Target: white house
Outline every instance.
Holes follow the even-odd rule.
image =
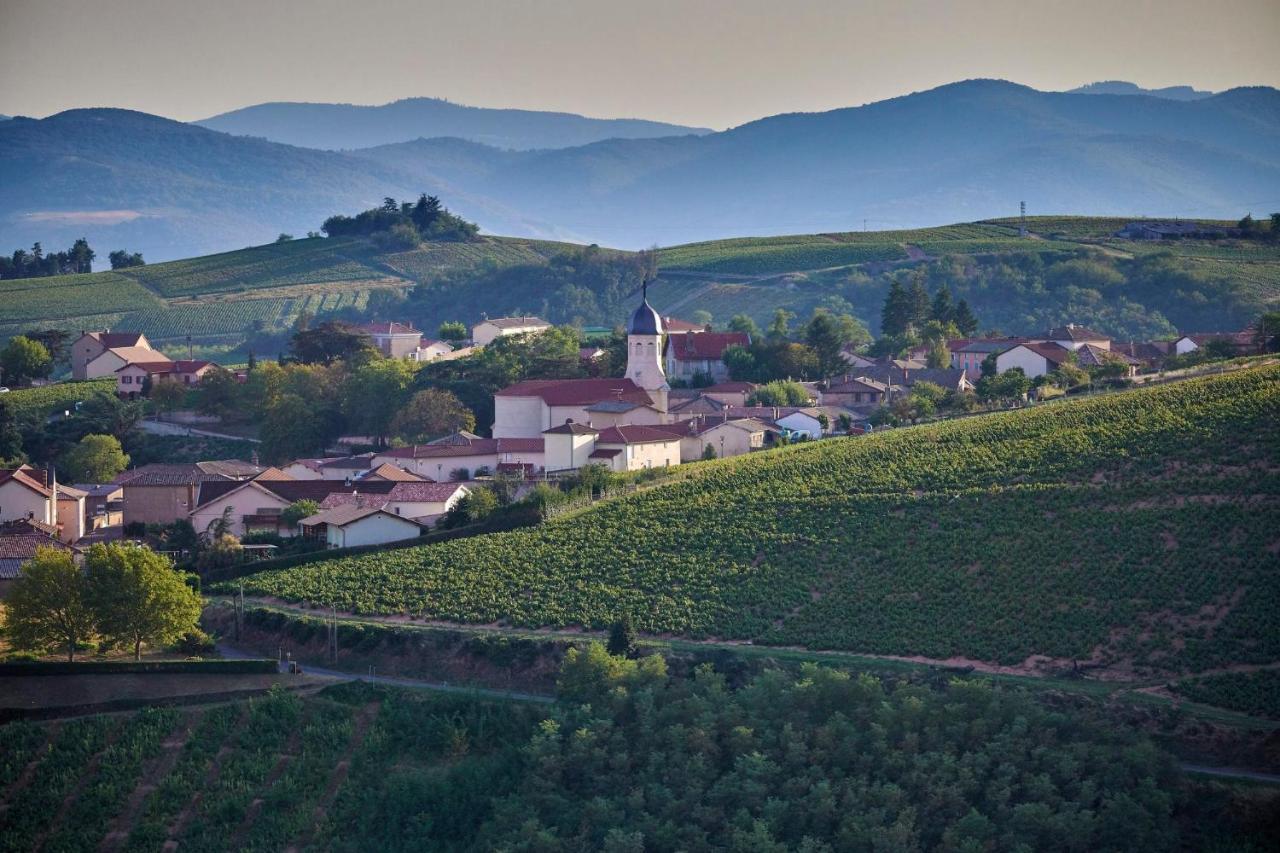
[[[1014,368],[1021,368],[1028,378],[1034,378],[1048,374],[1067,361],[1072,351],[1059,345],[1050,343],[1022,343],[996,355],[997,372],[1002,373]]]
[[[695,418],[660,427],[664,431],[670,431],[680,437],[682,462],[690,462],[702,459],[709,446],[718,458],[726,458],[744,454],[764,448],[769,425],[755,418],[737,418],[731,419],[724,415]]]
[[[135,348],[155,352],[143,333],[133,332],[104,332],[82,332],[81,336],[71,345],[71,358],[72,378],[78,380],[93,378],[87,371],[87,365],[107,350],[125,348]],[[109,375],[115,368],[108,371],[97,375]]]
[[[531,316],[486,319],[472,327],[472,340],[475,345],[485,346],[491,343],[499,337],[537,332],[551,328],[551,324],[540,318]]]
[[[466,472],[465,480],[474,477],[478,470],[486,469],[492,473],[502,464],[530,465],[535,472],[544,468],[544,443],[540,435],[532,438],[482,438],[460,434],[436,442],[389,449],[377,453],[373,458],[375,466],[387,463],[430,480],[442,483],[449,481],[455,472]]]
[[[86,364],[84,368],[85,378],[92,379],[107,377],[115,378],[117,370],[130,364],[141,363],[152,365],[160,365],[171,361],[167,356],[148,347],[132,346],[105,349]]]
[[[410,325],[392,321],[362,324],[356,327],[370,336],[374,345],[385,356],[393,358],[414,357],[422,338],[421,332],[415,329]]]
[[[681,461],[681,439],[678,434],[656,427],[641,425],[612,426],[599,430],[585,424],[570,422],[548,430],[543,434],[547,450],[547,471],[573,470],[591,464],[599,464],[617,472],[678,465]]]
[[[47,479],[44,470],[24,465],[14,469],[0,469],[0,522],[32,519],[46,525],[55,525],[57,521],[57,511],[53,489],[46,485]]]
[[[742,332],[689,332],[684,334],[668,335],[664,343],[665,371],[667,378],[688,381],[700,375],[709,376],[715,383],[729,379],[728,369],[723,361],[723,353],[731,346],[749,347],[751,342],[749,334]]]
[[[445,341],[421,337],[417,347],[410,356],[413,361],[424,363],[436,360],[454,352],[454,346]]]
[[[365,493],[358,491],[331,494],[320,503],[321,509],[331,509],[344,506],[372,507],[383,509],[395,515],[415,520],[425,524],[431,523],[445,514],[471,491],[467,486],[456,482],[437,483],[419,481],[415,482],[398,482],[386,493]]]
[[[305,536],[324,537],[329,548],[344,548],[385,544],[417,538],[423,530],[423,525],[409,518],[399,516],[380,508],[347,505],[325,510],[301,520],[299,525]]]

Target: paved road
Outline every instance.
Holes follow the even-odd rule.
[[[1228,778],[1241,779],[1280,785],[1280,775],[1266,773],[1237,768],[1225,767],[1214,767],[1189,763],[1181,763],[1182,769],[1190,773]]]
[[[554,702],[555,698],[548,695],[465,686],[407,678],[334,670],[299,661],[306,675],[328,677],[345,680],[355,680],[397,687],[473,695],[484,698],[508,699],[546,703]],[[223,643],[217,643],[217,650],[225,659],[261,658],[261,655],[247,653]]]
[[[148,419],[140,422],[140,426],[143,431],[151,434],[162,435],[197,436],[260,443],[258,439],[207,430],[185,424],[152,420]]]

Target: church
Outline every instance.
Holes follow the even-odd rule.
[[[525,380],[495,393],[494,438],[538,438],[551,429],[570,423],[601,430],[626,425],[650,426],[669,423],[668,396],[670,390],[662,363],[663,325],[660,315],[647,301],[647,281],[642,290],[642,303],[631,316],[627,330],[627,365],[624,377],[559,380]]]

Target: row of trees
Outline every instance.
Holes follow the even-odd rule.
[[[6,601],[4,615],[7,640],[16,649],[44,654],[55,649],[65,650],[68,661],[74,661],[76,653],[97,642],[99,650],[118,646],[131,649],[138,660],[143,646],[167,646],[194,632],[204,602],[189,584],[190,578],[175,571],[169,560],[140,545],[98,544],[86,551],[83,567],[76,565],[69,551],[52,547],[38,548],[35,557],[22,567]]]
[[[79,238],[68,250],[45,253],[41,242],[36,242],[30,250],[18,249],[8,256],[0,256],[0,279],[17,279],[87,273],[92,272],[92,262],[97,256],[85,238]],[[108,253],[112,270],[143,265],[144,261],[141,253],[131,253],[126,250],[118,250]]]

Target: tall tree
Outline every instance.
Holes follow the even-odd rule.
[[[416,392],[408,403],[395,414],[392,423],[392,431],[398,437],[409,443],[420,443],[461,430],[475,430],[475,416],[457,396],[446,390],[432,388]]]
[[[52,369],[53,361],[48,351],[42,344],[22,335],[13,337],[0,353],[0,366],[3,370],[3,381],[17,385],[29,384],[32,380],[47,377]]]
[[[26,461],[24,450],[22,434],[11,409],[6,401],[0,398],[0,467],[14,467]]]
[[[283,394],[267,411],[260,427],[261,455],[267,461],[273,464],[323,451],[325,440],[324,425],[317,422],[314,411],[307,401],[295,394]]]
[[[131,253],[126,250],[115,250],[109,253],[108,257],[112,270],[115,270],[146,265],[143,256],[140,252]]]
[[[99,631],[113,641],[131,646],[136,660],[140,658],[142,645],[159,646],[174,642],[196,627],[203,605],[200,595],[187,585],[168,559],[143,546],[114,544],[98,544],[91,547],[85,558],[85,572],[88,579],[89,600],[96,616]]]
[[[842,353],[846,340],[839,322],[827,312],[819,310],[815,312],[805,328],[805,342],[813,350],[816,361],[819,379],[825,379],[837,374],[847,366]]]
[[[909,293],[910,309],[910,325],[914,330],[918,331],[930,320],[931,304],[922,275],[917,275],[914,279]]]
[[[90,604],[86,579],[69,551],[52,547],[39,547],[32,560],[22,566],[5,603],[5,626],[9,643],[19,649],[42,651],[52,647],[66,648],[68,661],[74,661],[76,649],[94,636],[96,619]]]
[[[912,305],[910,297],[900,280],[896,278],[891,281],[882,311],[881,328],[883,336],[896,337],[904,334],[912,321]]]
[[[736,314],[730,320],[727,326],[728,330],[738,332],[742,332],[748,334],[754,342],[761,337],[759,328],[753,319],[748,314]]]
[[[768,336],[771,340],[778,341],[785,341],[789,336],[789,324],[794,314],[782,308],[778,308],[775,312],[773,319],[768,330]]]
[[[953,314],[953,321],[963,337],[971,337],[978,333],[978,322],[968,305],[966,300],[962,299],[956,305]]]
[[[294,334],[291,344],[291,351],[295,359],[303,363],[319,363],[327,365],[337,360],[349,361],[370,356],[377,352],[368,334],[349,324],[336,321],[329,321]]]
[[[113,435],[90,434],[85,436],[63,456],[62,463],[66,469],[68,477],[74,482],[101,483],[109,482],[128,466],[129,456],[124,453],[120,441]]]
[[[952,302],[952,296],[949,287],[944,283],[938,290],[934,296],[930,310],[931,319],[943,324],[947,324],[954,321],[955,308]]]

